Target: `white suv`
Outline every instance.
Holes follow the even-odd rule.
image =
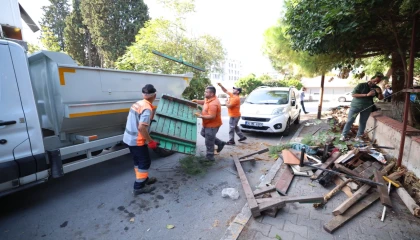
[[[286,136],[290,134],[290,123],[299,124],[301,108],[298,99],[298,91],[293,87],[260,87],[252,91],[241,106],[241,118],[238,125],[242,131],[281,133]]]

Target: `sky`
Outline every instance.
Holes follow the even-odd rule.
[[[283,3],[283,0],[262,0],[258,1],[252,0],[195,0],[196,6],[196,11],[188,16],[186,20],[189,32],[196,36],[204,34],[209,34],[221,39],[223,45],[228,54],[228,57],[242,62],[244,75],[251,73],[260,74],[274,71],[267,57],[263,56],[262,49],[264,41],[263,35],[265,30],[276,24],[281,15]],[[19,0],[20,3],[37,24],[40,20],[43,13],[41,7],[49,4],[49,0]],[[168,10],[158,3],[157,0],[144,0],[149,8],[149,14],[151,18],[163,17],[168,16]],[[23,22],[23,33],[25,40],[31,43],[39,44],[39,32],[35,34]]]

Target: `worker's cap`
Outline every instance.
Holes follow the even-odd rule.
[[[142,89],[142,93],[145,94],[151,94],[156,92],[156,90],[153,85],[149,84],[146,84]]]
[[[242,89],[241,88],[237,88],[233,87],[233,89],[237,90],[240,94],[242,91]]]

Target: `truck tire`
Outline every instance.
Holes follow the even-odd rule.
[[[174,151],[169,150],[161,148],[157,147],[159,148],[154,149],[153,151],[158,155],[161,157],[166,157],[171,155],[175,153]]]

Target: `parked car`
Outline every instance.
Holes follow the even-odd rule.
[[[298,92],[296,88],[292,87],[265,87],[263,88],[258,88],[252,91],[241,106],[241,113],[242,115],[238,125],[242,131],[256,132],[283,133],[286,137],[290,132],[290,126],[292,122],[299,125],[301,108],[298,99]]]
[[[228,101],[228,95],[223,93],[224,94],[218,94],[218,96],[217,96],[222,106],[225,106],[227,101]]]
[[[340,95],[337,97],[337,100],[340,102],[352,101],[353,97],[352,96],[352,92],[347,92],[347,93]]]

